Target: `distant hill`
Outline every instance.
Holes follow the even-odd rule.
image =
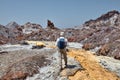
[[[91,19],[91,20],[85,22],[84,26],[89,26],[93,27],[98,26],[96,27],[101,26],[120,26],[120,13],[118,11],[114,10],[112,11],[111,11],[107,13],[102,15],[98,18],[94,20]]]

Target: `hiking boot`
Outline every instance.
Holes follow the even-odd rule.
[[[69,66],[67,65],[66,64],[64,68],[67,68]]]
[[[64,68],[60,68],[60,71],[64,70],[62,69]]]

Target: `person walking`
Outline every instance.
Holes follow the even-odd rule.
[[[60,36],[61,37],[57,38],[56,45],[58,48],[59,53],[60,51],[60,60],[61,58],[60,63],[61,71],[62,69],[62,56],[63,56],[65,64],[65,69],[67,66],[67,55],[66,51],[67,43],[68,42],[67,38],[64,37],[64,32],[60,32]]]

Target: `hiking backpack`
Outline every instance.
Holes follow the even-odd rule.
[[[60,38],[58,42],[57,43],[58,48],[60,49],[64,49],[66,47],[66,43],[64,38]]]

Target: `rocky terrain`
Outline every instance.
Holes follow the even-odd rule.
[[[69,28],[62,29],[58,28],[54,25],[54,23],[49,20],[47,21],[47,25],[45,28],[43,27],[39,24],[28,22],[23,25],[20,25],[15,22],[11,22],[6,25],[7,26],[1,25],[0,26],[0,80],[74,80],[72,79],[79,80],[120,80],[120,61],[119,63],[120,57],[120,12],[113,10],[113,11],[106,12],[108,13],[102,15],[96,19],[87,21],[83,24],[80,26]],[[68,40],[70,42],[69,44],[68,61],[69,65],[67,69],[60,71],[59,61],[59,53],[58,53],[56,48],[54,42],[58,38],[61,31],[65,32],[65,36]],[[41,41],[45,43],[47,47],[40,49],[32,49],[33,45],[24,45],[26,40],[31,41]],[[51,42],[46,42],[49,41]],[[18,44],[20,45],[15,45]]]
[[[7,26],[0,25],[0,44],[12,43],[12,44],[24,42],[24,40],[32,40],[51,41],[55,41],[59,35],[60,32],[63,31],[65,32],[65,37],[67,37],[69,42],[78,42],[83,44],[83,48],[87,50],[95,49],[97,55],[105,55],[114,57],[116,59],[120,59],[120,24],[120,13],[117,11],[114,10],[109,12],[105,14],[104,14],[98,18],[94,20],[90,20],[85,22],[82,26],[78,27],[68,28],[64,29],[60,29],[56,27],[55,27],[54,23],[49,20],[47,22],[47,27],[45,28],[38,24],[27,22],[27,23],[23,25],[19,25],[15,22],[12,22],[6,25]]]
[[[86,22],[84,25],[84,26],[90,28],[87,30],[91,30],[91,28],[94,29],[93,35],[92,33],[91,36],[87,37],[83,42],[85,45],[89,45],[89,49],[90,47],[91,49],[96,47],[100,47],[101,48],[97,51],[98,55],[104,55],[113,56],[115,58],[120,59],[120,34],[119,36],[120,32],[120,13],[117,11],[110,11],[112,12],[108,12],[108,13],[103,15],[95,20],[91,20]]]
[[[0,54],[0,80],[86,80],[97,80],[120,80],[120,61],[115,59],[109,58],[102,56],[97,56],[93,55],[93,52],[82,50],[82,46],[79,45],[79,43],[69,43],[68,49],[70,50],[67,52],[68,60],[68,67],[66,68],[64,68],[64,62],[63,65],[64,70],[60,71],[60,55],[57,50],[56,47],[52,47],[56,44],[53,42],[44,42],[46,45],[46,47],[39,49],[32,49],[32,46],[30,45],[2,45],[0,48],[3,53]],[[111,77],[108,77],[109,76]]]

